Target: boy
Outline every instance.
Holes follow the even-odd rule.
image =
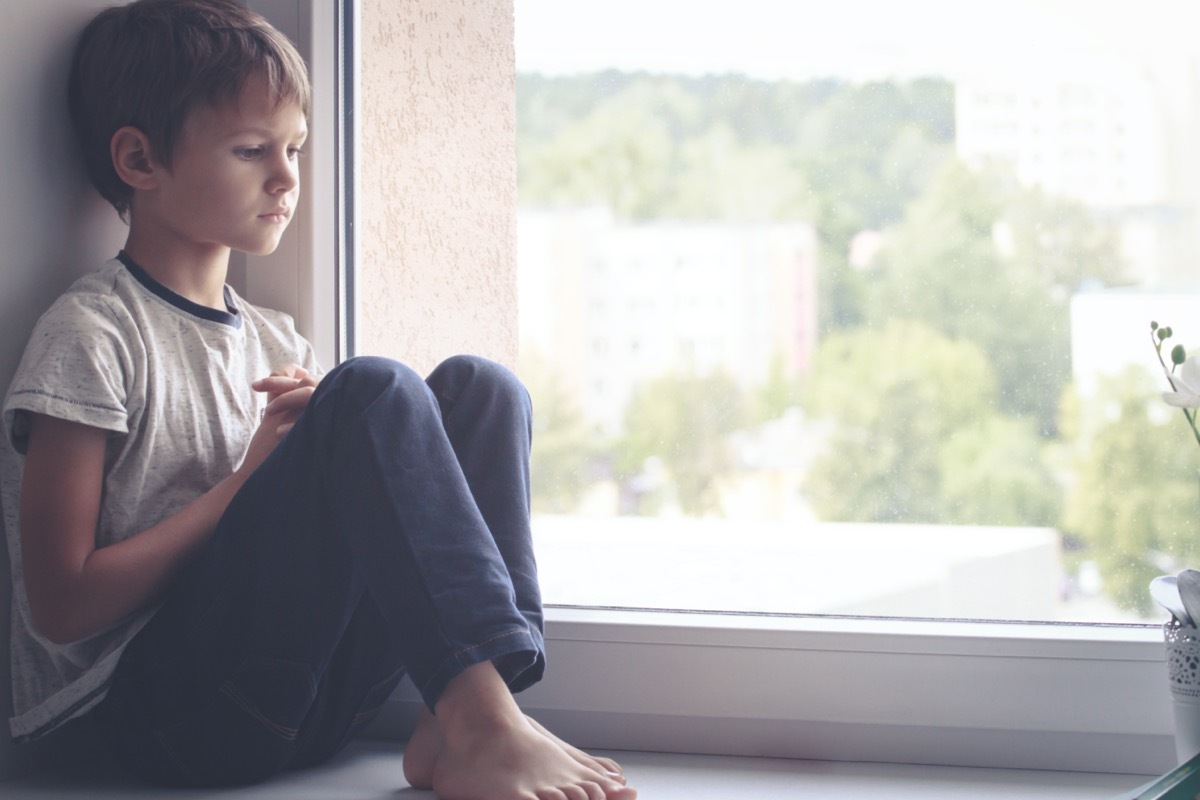
[[[147,779],[175,785],[237,785],[324,760],[341,748],[372,716],[407,672],[427,705],[404,755],[408,782],[449,799],[635,798],[614,762],[591,757],[558,740],[520,712],[511,694],[538,681],[544,668],[541,608],[530,538],[528,501],[529,401],[513,374],[479,358],[451,358],[425,380],[385,358],[352,359],[321,376],[310,348],[286,316],[249,305],[225,285],[230,249],[266,254],[275,248],[295,208],[310,96],[305,66],[287,39],[234,0],[142,0],[103,12],[86,28],[74,54],[69,91],[72,116],[93,184],[129,223],[128,240],[119,256],[71,287],[38,322],[5,402],[4,508],[14,575],[13,736],[33,739],[80,715],[94,720],[122,762]]]

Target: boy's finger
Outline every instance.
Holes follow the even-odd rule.
[[[285,393],[301,386],[301,382],[293,378],[278,376],[272,376],[255,382],[252,386],[254,390],[276,396]]]
[[[266,413],[271,414],[281,413],[285,411],[302,409],[307,403],[313,392],[313,387],[302,386],[280,394],[269,402],[266,408]]]
[[[319,383],[319,379],[315,376],[303,371],[301,375],[287,376],[275,374],[254,381],[250,386],[256,391],[276,395],[301,387],[316,387]]]

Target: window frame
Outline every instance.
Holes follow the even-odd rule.
[[[1172,715],[1161,630],[1153,626],[1050,624],[871,618],[770,616],[548,607],[546,635],[550,668],[544,681],[519,697],[522,707],[563,736],[584,747],[671,752],[1153,775],[1175,766]],[[421,701],[407,681],[397,692],[376,726],[377,735],[405,737]]]
[[[293,314],[298,328],[314,346],[318,363],[327,369],[355,353],[355,311],[357,307],[353,279],[358,252],[353,203],[357,186],[357,170],[353,169],[358,145],[358,116],[353,113],[358,91],[357,48],[358,0],[248,0],[247,6],[261,14],[294,42],[309,66],[312,89],[312,111],[301,169],[301,191],[298,212],[275,251],[267,256],[245,256],[244,292],[252,302]]]
[[[1161,630],[1155,626],[697,613],[682,611],[550,607],[545,611],[549,668],[545,680],[519,697],[522,707],[570,741],[591,748],[1159,775],[1175,765],[1172,713]],[[340,286],[336,298],[312,289],[306,297],[314,306],[335,305],[313,312],[319,338],[332,318],[342,320],[337,358],[353,354],[353,244],[339,276],[311,266],[300,277],[305,286]],[[406,738],[422,702],[410,682],[404,682],[384,708],[370,733],[387,738]],[[340,151],[346,205],[321,212],[339,217],[339,232],[353,232],[354,149]],[[353,44],[342,44],[347,74],[339,117],[354,139],[353,84],[357,54]],[[357,25],[358,1],[311,0],[314,7],[329,7],[344,24],[340,37]]]

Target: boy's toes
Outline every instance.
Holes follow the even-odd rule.
[[[623,784],[627,783],[623,770],[617,762],[611,759],[602,757],[593,757],[593,760],[597,762],[601,771],[611,778]]]

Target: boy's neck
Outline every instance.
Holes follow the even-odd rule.
[[[226,310],[224,291],[229,266],[230,248],[218,245],[200,246],[190,243],[183,245],[170,237],[148,235],[132,223],[124,249],[130,258],[158,282],[187,299],[200,305],[220,310]]]

